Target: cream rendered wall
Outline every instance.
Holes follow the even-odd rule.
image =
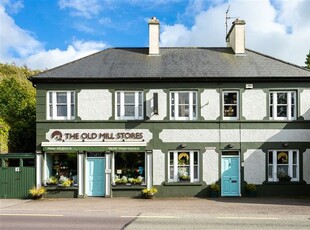
[[[219,157],[218,153],[214,150],[207,150],[202,154],[203,162],[203,169],[202,180],[209,184],[213,183],[219,180],[219,166],[220,162],[219,161]]]
[[[77,112],[78,110],[77,115],[83,120],[108,120],[112,115],[112,94],[107,90],[94,90],[88,89],[86,90],[81,90],[81,91],[77,96],[78,105]]]
[[[161,185],[165,180],[165,159],[165,154],[160,150],[153,149],[153,185]]]
[[[216,120],[220,115],[220,95],[216,90],[212,89],[207,89],[209,90],[204,90],[201,94],[201,116],[206,120]]]
[[[241,99],[242,105],[242,116],[247,120],[263,120],[263,118],[267,116],[267,95],[263,90],[257,89],[250,89],[252,90],[247,90],[243,93],[242,94],[242,101]]]
[[[310,184],[310,166],[309,168],[310,162],[310,149],[307,149],[303,154],[303,180],[306,181],[307,184]]]
[[[300,93],[300,115],[304,117],[305,120],[310,120],[310,99],[309,101],[310,95],[310,90],[306,89]]]
[[[167,94],[162,90],[150,90],[146,95],[146,114],[150,119],[151,120],[163,120],[167,115],[168,117],[167,110]],[[153,93],[158,93],[158,115],[155,115],[153,112]]]
[[[266,179],[265,171],[266,167],[266,163],[265,158],[266,154],[260,149],[248,149],[244,154],[244,180],[248,183],[258,184],[262,184]]]

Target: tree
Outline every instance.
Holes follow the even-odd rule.
[[[305,64],[306,64],[306,68],[310,69],[310,49],[308,55],[307,53]]]
[[[35,142],[36,138],[35,131],[35,109],[36,105],[35,98],[35,90],[30,81],[26,78],[39,72],[30,70],[26,67],[19,67],[15,65],[0,64],[0,118],[9,126],[8,145],[9,152],[33,152],[35,149]]]

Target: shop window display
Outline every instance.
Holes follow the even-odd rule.
[[[145,154],[143,153],[115,153],[115,162],[114,183],[116,185],[144,185],[145,183]]]
[[[77,174],[77,154],[73,153],[68,153],[64,154],[51,154],[47,155],[47,177],[45,182],[47,185],[50,184],[57,184],[60,186],[69,187],[67,186],[77,185],[78,181]]]

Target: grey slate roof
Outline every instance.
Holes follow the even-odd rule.
[[[47,79],[74,79],[78,80],[87,79],[116,79],[157,79],[196,78],[200,79],[239,78],[277,78],[306,77],[310,79],[310,71],[300,67],[247,49],[246,54],[242,56],[238,56],[234,54],[231,48],[160,48],[160,56],[148,56],[148,48],[110,48],[83,58],[41,73],[32,77],[32,81]]]

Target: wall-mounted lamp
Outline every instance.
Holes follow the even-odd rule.
[[[283,143],[283,147],[288,147],[290,145],[287,143]]]
[[[182,143],[181,146],[181,148],[186,148],[186,144],[184,143]]]
[[[234,144],[228,144],[228,148],[234,148]]]

